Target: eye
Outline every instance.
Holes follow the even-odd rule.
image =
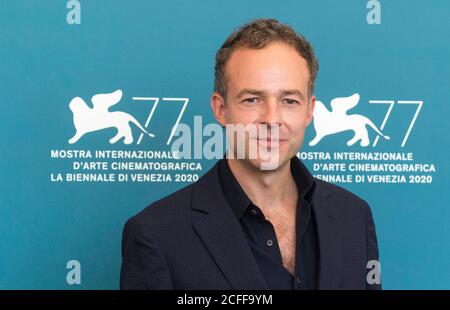
[[[300,102],[294,99],[291,99],[287,98],[283,100],[283,103],[286,103],[288,105],[298,105]]]
[[[258,103],[259,98],[257,97],[252,97],[250,98],[246,98],[241,101],[244,103],[250,104],[254,104]]]

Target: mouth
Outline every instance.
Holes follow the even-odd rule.
[[[283,139],[267,137],[268,138],[256,138],[252,140],[256,140],[258,143],[265,144],[268,146],[276,146],[284,143],[287,142],[287,139]]]

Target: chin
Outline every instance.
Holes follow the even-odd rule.
[[[271,155],[270,152],[267,157],[261,158],[263,157],[259,156],[255,159],[247,159],[246,161],[253,167],[258,170],[267,171],[272,171],[276,170],[282,166],[286,161],[286,154],[282,155],[283,154],[275,154]]]

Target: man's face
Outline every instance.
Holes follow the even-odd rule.
[[[310,76],[307,64],[304,58],[300,56],[294,48],[284,43],[272,43],[262,49],[240,48],[233,52],[225,67],[225,73],[227,84],[227,94],[225,98],[214,92],[211,102],[216,117],[219,123],[224,126],[228,124],[257,125],[267,125],[269,129],[267,135],[269,139],[261,139],[260,131],[254,139],[249,135],[245,135],[245,142],[247,146],[256,140],[257,144],[277,153],[278,163],[274,169],[278,168],[290,160],[299,150],[303,142],[305,130],[311,121],[315,102],[315,97],[308,98],[308,84]],[[248,149],[247,147],[245,162],[260,170],[263,159],[259,155],[255,158],[248,158]],[[279,139],[270,139],[271,135],[270,127],[279,127]]]

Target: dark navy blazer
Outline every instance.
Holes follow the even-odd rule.
[[[217,164],[196,182],[154,203],[127,221],[123,230],[122,249],[122,264],[120,278],[120,289],[199,289],[203,290],[230,289],[264,289],[268,288],[249,247],[240,225],[222,191],[219,179]],[[367,262],[378,259],[378,249],[375,229],[370,208],[366,202],[348,191],[335,185],[316,179],[311,201],[316,217],[319,246],[319,266],[318,289],[380,289],[382,285],[366,283]]]

